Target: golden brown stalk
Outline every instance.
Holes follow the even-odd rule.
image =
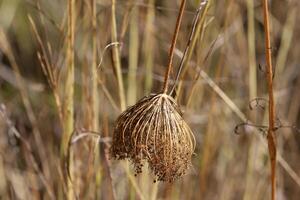
[[[178,36],[179,30],[181,23],[184,9],[186,4],[186,0],[182,0],[180,8],[178,17],[177,18],[176,25],[174,33],[172,40],[172,41],[169,53],[169,60],[167,70],[164,78],[163,93],[167,93],[168,87],[168,82],[172,67],[172,65],[174,53],[175,48]]]
[[[64,132],[63,147],[64,153],[66,153],[67,147],[68,142],[69,138],[73,131],[73,126],[74,122],[73,118],[74,108],[74,98],[73,100],[74,94],[74,47],[74,35],[75,29],[74,31],[75,23],[75,0],[69,0],[68,3],[68,29],[67,38],[68,36],[67,45],[66,55],[67,65],[67,73],[65,89],[65,99],[64,106],[65,106],[64,115],[65,120],[64,127]]]
[[[118,84],[119,92],[120,104],[121,110],[125,110],[126,106],[126,103],[124,89],[122,74],[121,66],[120,57],[119,47],[114,45],[112,50],[112,54],[113,62],[116,72]],[[113,43],[117,42],[117,33],[116,14],[116,0],[111,0],[112,2],[112,8],[111,6],[112,12],[112,41]]]
[[[276,199],[276,140],[274,132],[275,127],[275,110],[273,90],[273,74],[271,50],[270,33],[269,15],[268,4],[268,0],[262,0],[263,2],[264,25],[265,33],[265,50],[267,66],[267,79],[268,83],[269,103],[269,125],[268,134],[267,136],[269,153],[271,164],[271,199],[274,200]]]
[[[204,9],[203,10],[197,24],[195,28],[195,32],[192,37],[190,46],[187,51],[186,54],[186,58],[184,58],[182,65],[182,72],[181,74],[182,80],[180,80],[178,84],[177,95],[177,99],[179,99],[182,93],[182,87],[183,80],[187,72],[188,64],[191,59],[196,43],[198,39],[201,35],[201,30],[203,29],[205,22],[206,16],[208,12],[209,7],[211,2],[210,0],[202,0],[202,1],[200,4],[199,10],[202,9]]]
[[[195,35],[196,27],[199,26],[198,23],[200,15],[200,12],[205,5],[206,7],[207,1],[203,1],[200,5],[196,12],[196,14],[193,21],[192,26],[192,28],[189,34],[189,38],[185,49],[181,59],[178,71],[176,75],[174,84],[170,92],[171,96],[175,89],[183,68],[184,68],[185,63],[186,59],[186,57],[188,54],[192,42],[196,36]]]
[[[63,156],[69,154],[69,163],[68,170],[70,173],[72,179],[73,169],[72,155],[69,151],[68,144],[74,130],[74,86],[75,82],[74,63],[74,56],[75,22],[75,0],[68,0],[68,17],[67,44],[66,55],[67,71],[65,87],[65,91],[64,114],[64,132],[62,144],[62,150]],[[68,178],[68,200],[74,199],[74,193],[72,183]]]
[[[99,127],[99,108],[98,89],[98,83],[97,64],[97,56],[98,58],[97,51],[97,25],[96,0],[92,0],[91,4],[92,10],[92,27],[93,33],[92,37],[93,43],[92,41],[93,47],[93,59],[91,71],[92,89],[91,108],[92,106],[92,127],[94,131],[98,131]]]

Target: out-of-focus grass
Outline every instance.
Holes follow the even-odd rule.
[[[184,117],[195,133],[197,145],[193,162],[193,167],[185,177],[171,184],[163,183],[154,184],[151,176],[146,170],[141,177],[134,177],[130,165],[109,159],[109,148],[115,119],[124,109],[146,94],[160,91],[168,58],[168,52],[179,6],[176,1],[93,0],[89,1],[76,1],[76,12],[74,60],[75,71],[74,110],[74,137],[88,131],[98,131],[100,136],[99,141],[92,137],[84,137],[69,147],[74,156],[74,190],[79,199],[251,199],[269,199],[270,193],[268,152],[261,132],[248,127],[239,135],[234,135],[234,127],[247,118],[254,123],[266,125],[267,114],[265,110],[259,109],[249,110],[248,101],[256,97],[267,97],[265,73],[264,36],[261,1],[221,1],[211,0],[206,14],[203,18],[203,26],[186,66],[185,77],[181,78],[182,88],[178,101],[184,111]],[[0,5],[0,102],[1,106],[0,119],[0,198],[5,199],[66,199],[68,193],[66,168],[63,161],[67,160],[60,154],[61,143],[64,133],[65,113],[59,114],[66,106],[64,89],[68,65],[66,51],[68,41],[67,32],[68,22],[67,1],[23,0],[1,0]],[[300,30],[297,25],[299,5],[298,0],[284,1],[275,0],[270,2],[271,26],[271,41],[275,72],[274,87],[277,116],[283,124],[300,126],[300,85],[299,54]],[[278,151],[280,155],[277,175],[278,199],[297,199],[300,194],[300,155],[300,133],[290,129],[279,129],[276,133],[278,141]],[[180,32],[176,55],[181,55],[185,47],[191,27],[193,18],[200,1],[188,1],[187,7]],[[180,58],[176,56],[174,62],[174,69],[171,75],[171,80],[175,78]],[[112,45],[104,52],[105,47],[113,42],[120,42],[120,45]],[[45,77],[42,66],[51,72]],[[95,69],[102,57],[103,61],[99,69]],[[37,33],[42,40],[38,42]],[[55,77],[49,80],[49,74]],[[36,25],[36,33],[32,25]]]

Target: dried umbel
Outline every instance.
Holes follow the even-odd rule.
[[[147,162],[151,170],[156,177],[158,181],[172,181],[184,175],[191,164],[191,159],[195,146],[195,140],[192,131],[183,119],[179,108],[174,99],[168,95],[163,93],[161,94],[151,95],[143,98],[133,106],[128,108],[127,110],[120,115],[116,122],[111,150],[112,157],[116,159],[129,159],[134,165],[136,174],[141,173],[144,163]]]

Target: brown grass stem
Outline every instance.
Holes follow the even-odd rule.
[[[274,132],[275,120],[275,110],[273,90],[273,77],[272,56],[271,48],[270,33],[269,11],[268,6],[268,0],[262,0],[263,4],[264,25],[265,35],[265,50],[267,66],[267,73],[266,73],[268,85],[269,101],[269,125],[268,134],[267,136],[269,153],[271,164],[271,199],[274,200],[276,199],[276,149],[276,141]]]
[[[184,9],[186,4],[186,0],[182,0],[181,3],[179,12],[176,23],[174,34],[172,40],[170,49],[169,54],[169,60],[167,70],[165,74],[164,81],[163,89],[163,93],[167,93],[169,81],[168,81],[172,68],[173,59],[174,53],[175,48],[178,36],[181,23]]]

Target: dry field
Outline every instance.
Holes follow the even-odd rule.
[[[0,0],[0,199],[32,200],[37,199],[105,199],[155,200],[159,199],[182,200],[198,199],[205,200],[298,200],[300,195],[300,18],[300,4],[298,0],[69,0]]]

